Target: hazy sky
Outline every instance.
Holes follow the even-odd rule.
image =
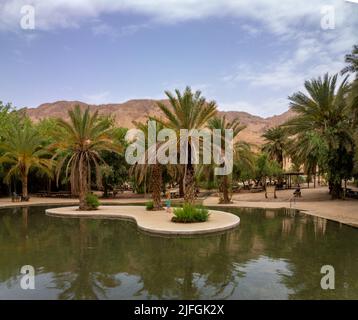
[[[13,103],[17,107],[29,106],[34,107],[42,103],[60,100],[79,100],[89,103],[117,103],[136,98],[164,98],[164,90],[181,89],[188,85],[201,90],[207,98],[216,100],[221,110],[233,110],[244,111],[263,116],[278,114],[288,109],[287,96],[302,88],[303,81],[329,72],[336,73],[344,67],[344,54],[349,52],[354,44],[358,44],[358,5],[341,0],[296,0],[137,0],[0,0],[0,100]],[[21,6],[31,4],[35,9],[35,30],[24,30],[20,28]],[[335,28],[326,30],[321,27],[321,21],[325,14],[325,5],[332,5],[335,10]]]

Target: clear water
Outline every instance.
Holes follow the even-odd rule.
[[[146,235],[138,231],[135,224],[129,221],[48,217],[44,213],[45,207],[0,209],[0,299],[197,299],[358,299],[358,229],[325,220],[286,210],[236,209],[222,209],[240,215],[241,221],[239,228],[225,234],[193,238],[165,238]],[[23,290],[20,286],[21,277],[20,268],[24,265],[31,265],[36,269],[35,290]],[[322,290],[320,284],[322,275],[320,271],[323,265],[332,265],[335,269],[335,290]]]

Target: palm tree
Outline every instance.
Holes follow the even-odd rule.
[[[358,78],[358,45],[354,45],[351,53],[346,55],[345,58],[345,62],[348,64],[341,72],[342,75],[348,73],[355,73],[357,78]]]
[[[332,198],[340,198],[342,194],[341,181],[350,173],[352,165],[351,161],[354,142],[352,138],[351,120],[349,106],[346,100],[348,90],[350,89],[346,77],[338,87],[337,82],[337,75],[331,76],[327,74],[322,78],[315,79],[305,82],[305,86],[307,94],[300,92],[296,93],[289,98],[291,107],[298,115],[285,124],[291,135],[300,137],[300,133],[307,132],[313,132],[320,136],[322,140],[327,145],[327,152],[325,159]]]
[[[153,210],[162,210],[161,196],[163,180],[162,177],[162,166],[156,158],[154,164],[148,164],[148,161],[142,161],[146,164],[135,164],[132,170],[139,184],[143,181],[145,177],[149,174],[150,178],[150,188],[152,193],[153,205]],[[148,140],[148,132],[149,128],[148,124],[138,123],[134,121],[134,125],[140,130],[144,133],[146,142]],[[145,155],[147,159],[153,154],[153,149],[149,149]],[[156,126],[156,135],[163,127],[159,122]],[[160,148],[160,143],[157,142],[157,144],[150,147],[157,150],[159,146]],[[149,121],[154,119],[149,118]]]
[[[22,196],[25,201],[28,201],[28,177],[30,169],[36,169],[50,176],[51,172],[52,162],[49,158],[49,154],[42,144],[42,138],[34,128],[29,120],[25,119],[24,123],[19,122],[15,125],[8,127],[3,136],[3,140],[0,145],[0,149],[4,152],[0,159],[0,163],[6,163],[11,166],[4,179],[7,184],[12,176],[20,176],[22,187]]]
[[[57,119],[57,124],[60,130],[55,137],[57,141],[51,145],[51,149],[56,150],[55,158],[59,159],[57,170],[57,182],[64,166],[66,177],[70,177],[72,192],[79,194],[80,205],[79,210],[88,210],[85,198],[90,189],[92,167],[95,169],[97,186],[101,187],[102,172],[100,164],[104,162],[100,154],[103,151],[116,152],[121,152],[121,146],[113,142],[113,120],[107,117],[99,117],[98,112],[91,114],[88,107],[83,113],[78,105],[74,109],[67,112],[70,118],[68,122],[62,119]]]
[[[209,119],[216,115],[217,111],[216,103],[213,101],[207,102],[205,98],[201,96],[201,92],[197,91],[193,93],[190,87],[187,87],[182,94],[179,90],[175,90],[175,95],[168,91],[165,92],[169,100],[170,107],[161,102],[158,102],[158,106],[164,114],[164,120],[156,119],[164,125],[164,127],[172,129],[177,133],[177,137],[180,137],[180,129],[186,129],[189,131],[203,129],[206,125]],[[195,198],[195,169],[191,159],[193,150],[192,151],[193,146],[190,137],[185,144],[187,160],[184,167],[184,200],[189,203],[193,203]]]
[[[283,170],[284,151],[285,152],[287,141],[286,133],[282,127],[278,126],[278,127],[269,128],[262,136],[265,140],[266,142],[263,146],[262,150],[267,153],[272,160],[276,160],[280,165]]]
[[[237,138],[238,134],[246,127],[241,125],[238,117],[231,122],[227,121],[225,116],[221,117],[222,118],[216,117],[213,118],[208,121],[208,127],[212,130],[220,130],[222,139],[220,146],[223,150],[225,147],[225,130],[233,130],[233,139]],[[234,144],[234,148],[233,148],[235,160],[243,162],[247,161],[250,162],[250,148],[248,144],[241,141],[239,141]],[[223,175],[221,181],[219,189],[222,193],[222,199],[219,201],[222,203],[231,203],[231,200],[229,196],[229,181],[230,179],[228,175]]]
[[[309,131],[307,132],[303,132],[298,135],[295,140],[288,149],[288,152],[291,156],[293,163],[303,164],[305,171],[309,177],[312,175],[314,176],[314,187],[316,186],[316,182],[317,166],[320,173],[322,169],[324,170],[325,165],[324,160],[327,153],[327,147],[326,143],[320,134],[314,131]]]

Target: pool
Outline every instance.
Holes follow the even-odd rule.
[[[286,209],[275,210],[224,208],[216,208],[239,215],[241,219],[240,227],[232,231],[216,235],[187,238],[167,238],[148,235],[138,231],[135,223],[129,221],[98,219],[49,217],[44,214],[46,207],[0,208],[0,299],[358,299],[358,229]],[[335,269],[335,290],[325,290],[321,289],[321,267],[329,264]],[[23,265],[32,265],[35,270],[35,289],[23,290],[20,285],[22,277],[20,270]]]

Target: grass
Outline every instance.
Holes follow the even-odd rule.
[[[154,205],[153,201],[148,201],[145,206],[146,206],[146,210],[148,211],[152,211],[154,209]]]
[[[89,193],[88,192],[85,199],[86,203],[90,210],[97,210],[100,205],[100,203],[97,196],[93,194]]]
[[[196,206],[189,204],[184,204],[183,207],[174,209],[174,216],[172,219],[173,222],[190,223],[200,222],[204,222],[208,220],[209,216],[209,214],[208,209],[205,208],[201,206]]]

